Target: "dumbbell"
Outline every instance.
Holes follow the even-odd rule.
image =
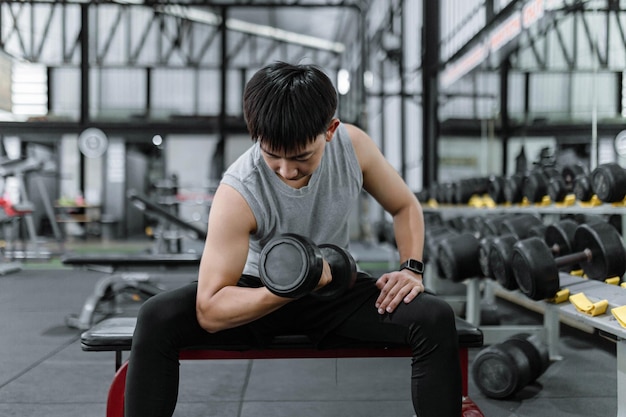
[[[338,297],[352,287],[356,279],[356,262],[349,252],[340,247],[330,244],[316,245],[311,239],[295,234],[283,234],[269,241],[263,248],[260,255],[259,270],[261,281],[273,294],[283,297],[292,298],[298,298],[309,294],[320,299],[330,299]],[[322,275],[324,259],[329,263],[332,275],[332,282],[318,290],[314,291]]]
[[[592,187],[591,182],[589,175],[585,174],[577,174],[574,180],[573,191],[578,201],[587,202],[591,200],[594,194]]]
[[[483,272],[489,273],[503,288],[511,290],[517,289],[519,285],[515,278],[514,271],[514,267],[511,263],[514,245],[523,239],[527,239],[529,235],[520,237],[511,233],[507,233],[493,239],[483,250],[484,253],[479,257],[482,263],[486,264],[483,268]],[[545,241],[552,258],[555,255],[563,255],[571,252],[571,242],[573,238],[573,231],[578,226],[574,221],[566,219],[550,225],[546,226],[543,238],[534,237],[544,242]],[[483,260],[487,257],[488,261]],[[528,229],[529,233],[532,228]]]
[[[438,253],[438,246],[441,240],[451,235],[456,235],[460,233],[458,231],[447,226],[440,226],[428,227],[427,225],[425,232],[424,243],[424,247],[423,254],[424,262],[430,262],[432,258],[436,260]]]
[[[616,163],[607,163],[598,166],[591,174],[591,183],[593,191],[602,202],[608,203],[619,202],[625,199],[626,193],[626,170]]]
[[[536,335],[521,334],[515,335],[500,343],[491,345],[479,352],[472,363],[472,377],[477,387],[485,396],[495,399],[503,399],[511,396],[533,382],[544,373],[550,364],[548,348]]]
[[[449,279],[455,282],[460,282],[467,278],[476,277],[480,276],[481,270],[479,262],[479,241],[472,233],[461,233],[457,235],[450,235],[446,237],[439,242],[437,260],[439,273],[442,278]]]
[[[521,174],[517,173],[505,179],[503,194],[504,192],[504,200],[509,203],[514,204],[522,202],[523,198],[523,184],[525,180],[525,176]]]
[[[500,176],[490,176],[488,184],[487,193],[496,204],[501,204],[505,202],[504,190],[506,179]]]
[[[577,227],[574,235],[572,253],[554,258],[549,246],[543,240],[536,238],[529,238],[519,242],[514,245],[511,257],[511,264],[515,279],[521,292],[533,300],[540,300],[554,296],[559,289],[559,269],[566,266],[579,264],[589,279],[601,280],[616,276],[622,277],[626,269],[626,253],[620,236],[612,225],[605,223],[596,223],[592,224],[582,224]]]
[[[575,194],[574,190],[575,180],[578,175],[587,175],[588,173],[585,167],[579,164],[565,165],[560,171],[560,175],[556,175],[550,178],[548,184],[548,194],[552,202],[562,202],[566,198],[568,194]],[[591,196],[590,194],[587,198],[588,200]]]
[[[540,218],[532,214],[522,214],[514,216],[510,216],[502,221],[500,224],[499,230],[501,235],[507,234],[511,234],[515,236],[520,240],[528,237],[532,227],[540,225],[543,223]]]

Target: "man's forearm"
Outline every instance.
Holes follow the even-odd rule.
[[[424,222],[423,213],[419,204],[417,205],[410,205],[398,212],[393,218],[395,238],[401,261],[411,258],[422,261],[424,244]]]

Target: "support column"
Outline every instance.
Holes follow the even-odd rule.
[[[422,185],[424,189],[437,180],[438,162],[437,147],[439,131],[438,114],[438,78],[440,53],[439,49],[440,33],[440,1],[423,1],[422,64],[422,112],[423,172]]]

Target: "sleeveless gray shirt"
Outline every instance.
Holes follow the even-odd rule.
[[[224,174],[221,183],[229,185],[241,194],[251,208],[257,224],[256,233],[250,236],[249,252],[243,274],[258,276],[258,262],[262,248],[271,238],[284,233],[295,233],[309,237],[317,244],[331,243],[348,249],[349,241],[349,219],[352,210],[356,205],[363,183],[362,172],[349,136],[344,124],[340,124],[332,140],[326,144],[320,165],[312,175],[307,186],[296,190],[285,183],[265,164],[258,141],[234,162]]]

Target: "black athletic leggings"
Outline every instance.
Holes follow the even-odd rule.
[[[252,324],[211,334],[202,329],[197,322],[195,306],[197,283],[192,284],[156,295],[145,302],[140,309],[133,340],[126,383],[125,417],[161,417],[173,415],[177,400],[179,381],[179,350],[186,347],[228,343],[241,343],[257,346],[263,343],[264,337],[299,330],[317,337],[340,340],[350,339],[409,344],[413,352],[411,382],[412,400],[417,417],[457,417],[461,416],[462,387],[454,312],[446,302],[428,293],[422,293],[409,304],[402,303],[393,314],[379,315],[374,305],[379,292],[372,279],[360,282],[358,291],[351,291],[352,295],[333,302],[319,302],[308,296],[294,301]],[[328,314],[334,304],[339,310],[346,312],[346,302],[354,307],[339,324],[335,324],[330,333],[324,334],[324,326],[333,326],[333,314]]]

